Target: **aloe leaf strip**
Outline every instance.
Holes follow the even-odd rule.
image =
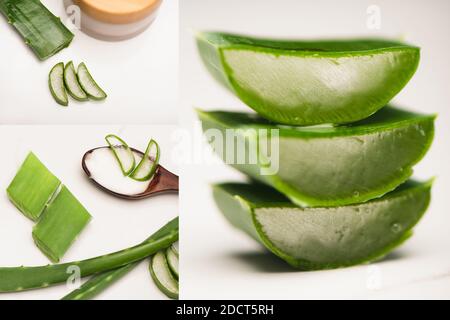
[[[155,140],[151,139],[148,145],[144,155],[139,163],[130,175],[131,178],[138,181],[148,181],[153,177],[157,170],[160,158],[160,148],[158,144]],[[144,168],[144,166],[147,162],[151,163],[146,174],[142,177],[138,176]],[[155,147],[155,152],[154,156],[149,159],[152,147]]]
[[[136,161],[133,152],[125,141],[116,135],[112,134],[105,136],[106,143],[107,142],[111,149],[111,150],[116,158],[122,171],[124,175],[125,176],[129,176],[131,172],[133,172],[134,169],[136,165]],[[124,148],[126,152],[127,155],[131,161],[131,164],[129,168],[125,168],[125,166],[120,156],[117,151],[117,148]],[[111,139],[116,139],[120,144],[121,145],[114,144]]]
[[[7,18],[9,23],[16,29],[23,38],[25,42],[34,52],[40,60],[44,60],[54,55],[61,50],[69,46],[74,36],[74,34],[62,23],[60,18],[53,15],[39,0],[0,0],[0,12]]]
[[[68,62],[70,63],[67,63],[64,69],[64,83],[68,93],[76,100],[81,101],[87,101],[88,97],[86,93],[81,86],[78,81],[77,75],[72,61]]]
[[[94,276],[82,285],[80,288],[73,291],[60,300],[89,300],[95,298],[99,294],[111,286],[123,277],[137,266],[140,262],[136,262],[119,268],[114,270],[108,271]]]
[[[96,100],[103,100],[107,98],[107,94],[100,87],[93,78],[90,73],[85,64],[86,63],[82,63],[78,66],[77,77],[79,83],[83,89],[91,99]]]
[[[79,288],[73,291],[61,299],[64,300],[87,300],[92,299],[112,285],[119,280],[125,275],[132,270],[141,262],[139,261],[124,266],[117,269],[105,272],[94,276],[86,282]],[[160,237],[164,236],[171,227],[167,227],[167,225],[159,230],[149,238],[145,241],[150,241],[158,239]]]
[[[178,218],[175,218],[157,232],[158,237],[152,239],[136,246],[106,255],[101,256],[86,260],[66,263],[62,264],[33,267],[4,267],[0,268],[0,293],[9,292],[18,292],[27,290],[47,287],[59,283],[67,281],[71,276],[70,269],[78,266],[81,278],[111,270],[142,260],[168,247],[174,242],[178,240],[179,233],[178,228]]]
[[[158,288],[168,297],[172,299],[178,299],[179,295],[178,281],[174,278],[168,264],[166,256],[164,251],[159,251],[150,259],[149,268],[150,273],[153,280]]]

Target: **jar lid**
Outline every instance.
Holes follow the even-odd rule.
[[[82,11],[93,18],[103,22],[115,24],[124,24],[136,22],[144,19],[158,9],[162,1],[163,0],[74,0],[73,2],[80,7]]]

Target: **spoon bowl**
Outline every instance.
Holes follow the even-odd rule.
[[[156,195],[168,193],[178,193],[179,187],[179,177],[163,167],[164,166],[159,165],[155,174],[149,183],[145,191],[135,194],[127,194],[114,191],[105,186],[95,179],[89,169],[87,164],[87,160],[92,154],[92,153],[101,149],[110,149],[110,147],[108,146],[91,149],[85,153],[82,159],[82,168],[88,177],[97,187],[110,194],[117,197],[128,200],[138,200],[148,198]],[[132,152],[143,157],[144,153],[131,147]]]

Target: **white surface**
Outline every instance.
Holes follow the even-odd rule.
[[[122,194],[134,195],[142,193],[146,191],[149,185],[150,181],[138,181],[130,177],[123,174],[117,159],[110,149],[104,148],[100,148],[89,154],[85,159],[86,166],[90,173],[92,179],[103,186],[112,191]],[[127,164],[125,168],[129,169],[133,164],[133,157],[135,160],[135,168],[139,164],[142,159],[141,155],[133,152],[131,157],[128,157],[127,149],[121,148],[116,148],[119,154],[123,154],[125,158],[119,158],[122,159],[129,159],[129,165]]]
[[[64,257],[61,262],[67,262],[89,258],[117,251],[140,243],[178,214],[178,198],[176,194],[163,195],[136,201],[127,201],[113,197],[94,186],[87,178],[81,167],[81,159],[86,151],[99,146],[105,146],[104,136],[110,133],[117,134],[126,140],[133,147],[139,150],[145,150],[148,140],[152,137],[158,141],[161,147],[161,164],[174,173],[178,173],[171,157],[173,126],[117,126],[0,126],[0,136],[7,137],[3,142],[4,150],[8,150],[0,160],[2,175],[0,179],[0,266],[45,265],[50,262],[34,244],[31,235],[33,223],[22,215],[7,198],[6,189],[28,152],[33,151],[46,166],[63,182],[88,210],[93,217],[90,223]],[[100,295],[98,299],[164,299],[165,297],[156,287],[151,279],[147,260],[129,274]],[[72,290],[63,284],[51,288],[12,294],[0,294],[0,299],[59,299]]]
[[[153,123],[162,124],[175,123],[178,75],[178,0],[164,0],[156,20],[145,32],[130,40],[118,42],[107,42],[94,39],[75,29],[75,37],[70,47],[43,62],[39,61],[31,50],[25,46],[24,41],[2,16],[0,20],[2,39],[0,46],[0,94],[2,98],[0,102],[0,124],[110,124],[119,123],[140,124]],[[59,62],[68,62],[72,59],[76,66],[81,62],[85,62],[96,81],[108,93],[108,98],[103,102],[78,102],[71,99],[68,108],[59,106],[53,99],[48,88],[48,74],[53,65]],[[64,23],[67,19],[62,1],[44,0],[43,3],[56,15],[61,17]]]
[[[450,22],[447,17],[450,7],[450,2],[443,0],[430,1],[351,1],[245,0],[186,0],[180,2],[181,30],[181,89],[183,126],[190,130],[196,118],[192,107],[250,110],[214,80],[200,62],[193,38],[194,30],[218,30],[284,38],[346,37],[357,36],[403,36],[405,40],[422,47],[422,59],[419,69],[413,79],[395,99],[398,105],[426,113],[438,113],[436,137],[431,150],[415,169],[416,177],[423,178],[438,176],[433,189],[433,199],[427,214],[415,230],[415,236],[386,260],[369,265],[337,270],[314,272],[295,272],[245,235],[229,226],[221,216],[211,199],[209,183],[216,181],[241,180],[241,175],[222,164],[207,165],[198,161],[183,166],[181,205],[185,219],[181,219],[181,243],[182,248],[181,271],[183,278],[181,297],[188,299],[220,298],[237,299],[249,299],[376,298],[450,298],[450,240],[449,225],[450,221],[448,191],[450,187],[450,141],[450,118],[448,88],[450,80],[448,52],[449,48]],[[381,10],[381,30],[368,30],[366,26],[368,5],[378,5]],[[202,139],[195,137],[196,143]]]

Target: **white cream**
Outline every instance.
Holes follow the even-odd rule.
[[[91,174],[91,178],[104,187],[114,192],[126,195],[135,195],[145,192],[151,181],[137,181],[123,175],[117,160],[112,152],[109,148],[101,148],[95,150],[86,157],[85,162],[88,169]],[[142,157],[140,154],[134,153],[136,161],[136,165],[141,161]]]

